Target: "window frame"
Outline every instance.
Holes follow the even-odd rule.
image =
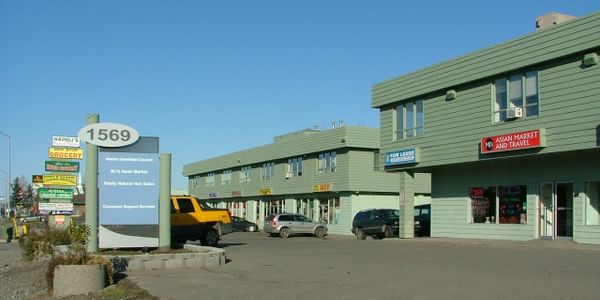
[[[423,137],[425,132],[424,128],[425,120],[425,107],[423,98],[418,100],[403,102],[395,106],[393,110],[393,141],[399,141],[413,139]]]
[[[539,85],[540,75],[540,70],[533,70],[514,74],[497,79],[492,84],[492,124],[503,124],[515,120],[507,118],[507,111],[514,108],[518,107],[522,109],[523,115],[522,119],[539,117],[540,111],[540,89]],[[516,89],[520,90],[517,95],[512,92]],[[535,78],[534,82],[530,78]],[[533,94],[532,89],[535,91]]]

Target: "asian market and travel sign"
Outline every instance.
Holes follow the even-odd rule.
[[[391,166],[409,164],[418,163],[419,161],[418,152],[418,148],[411,148],[407,149],[404,149],[396,151],[385,153],[385,166]]]
[[[46,186],[52,185],[69,186],[76,186],[77,184],[77,176],[73,175],[57,175],[51,174],[53,175],[43,175],[43,185]]]
[[[45,188],[41,188],[38,192],[39,197],[45,199],[65,199],[72,200],[73,198],[74,193],[72,189],[59,189]]]
[[[48,157],[50,158],[63,159],[73,159],[82,160],[83,158],[83,149],[81,148],[67,148],[65,147],[59,148],[52,147],[48,149]]]
[[[540,129],[506,134],[486,137],[481,138],[481,153],[485,154],[526,149],[545,147],[545,128],[540,128]]]
[[[80,163],[78,162],[62,161],[45,161],[45,171],[52,172],[69,172],[78,173],[80,170]]]

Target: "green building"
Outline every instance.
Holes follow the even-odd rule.
[[[229,208],[233,214],[258,223],[261,227],[265,216],[272,213],[300,213],[314,220],[321,220],[328,223],[329,233],[342,234],[350,234],[352,218],[360,209],[373,207],[392,208],[399,208],[398,196],[399,184],[398,174],[386,173],[379,166],[379,130],[373,128],[346,126],[340,126],[329,130],[305,130],[274,137],[273,143],[185,165],[183,169],[183,175],[189,178],[189,193],[204,201],[211,202],[220,207]],[[428,202],[430,191],[429,174],[417,174],[417,202]]]
[[[374,85],[372,92],[372,107],[380,110],[382,160],[387,171],[401,175],[400,203],[405,237],[412,237],[410,211],[414,201],[415,172],[431,173],[431,237],[444,237],[519,240],[548,239],[567,239],[582,243],[600,244],[600,69],[598,59],[600,48],[600,12],[588,16],[560,22],[562,15],[555,14],[538,19],[538,30],[522,37]]]

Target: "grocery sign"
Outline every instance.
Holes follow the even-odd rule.
[[[511,133],[500,135],[485,137],[481,138],[481,153],[484,154],[527,149],[534,148],[545,147],[545,131],[544,127],[539,129],[521,132]]]
[[[83,149],[79,148],[56,148],[52,147],[48,149],[48,157],[50,158],[65,159],[75,159],[82,160],[83,158]]]
[[[77,186],[77,176],[73,175],[43,175],[43,186],[52,185],[73,186]]]
[[[45,161],[45,171],[52,172],[72,172],[76,173],[80,171],[80,166],[79,162],[57,161]]]

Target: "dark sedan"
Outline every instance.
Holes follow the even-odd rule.
[[[258,228],[256,224],[245,219],[240,217],[235,216],[231,216],[232,220],[233,228],[234,231],[243,231],[254,232],[258,231]]]

